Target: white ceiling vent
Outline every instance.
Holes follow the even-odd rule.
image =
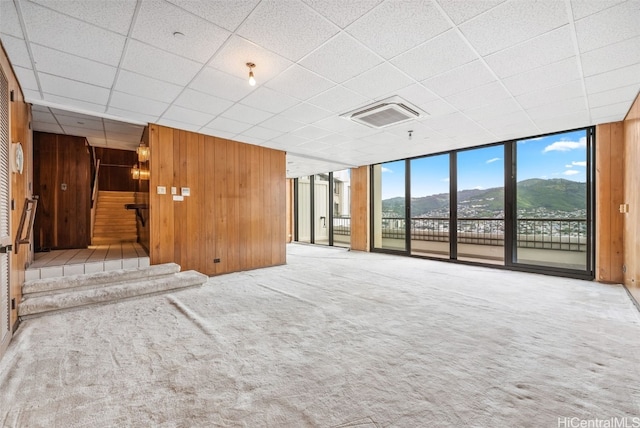
[[[411,120],[417,119],[426,116],[426,113],[397,96],[388,98],[343,114],[341,116],[362,124],[375,128],[382,128],[396,125]]]

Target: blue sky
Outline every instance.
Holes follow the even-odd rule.
[[[577,131],[519,141],[517,145],[517,181],[533,178],[551,179],[558,178],[581,182],[586,182],[586,131]],[[502,145],[458,152],[458,186],[460,190],[475,188],[503,187],[504,173],[504,149]],[[412,196],[416,197],[448,192],[449,188],[449,155],[440,155],[424,158],[411,160],[411,176]],[[404,160],[382,164],[383,178],[382,199],[404,195]]]

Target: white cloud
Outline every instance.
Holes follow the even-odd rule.
[[[568,168],[573,168],[573,165],[569,164],[566,164],[565,167]]]
[[[450,180],[448,177],[447,178],[443,178],[441,181],[445,182],[449,182]]]
[[[576,170],[568,170],[563,173],[563,174],[569,176],[579,174],[580,172]]]
[[[388,173],[392,173],[394,172],[390,169],[385,167],[381,167],[381,172],[383,173],[390,172]]]
[[[573,161],[570,163],[574,166],[577,166],[586,167],[586,161]]]
[[[490,159],[485,162],[488,164],[501,160],[501,158],[496,157],[491,159]]]
[[[549,145],[544,148],[543,153],[554,151],[559,151],[564,152],[587,147],[586,146],[586,137],[582,137],[579,141],[575,142],[576,141],[571,141],[563,140],[555,142]]]

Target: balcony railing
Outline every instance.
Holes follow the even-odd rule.
[[[563,218],[518,218],[517,223],[517,246],[521,248],[529,248],[585,252],[587,244],[587,220],[578,218],[571,219]],[[499,246],[504,246],[504,219],[486,218],[459,218],[457,226],[458,242],[469,244]],[[449,242],[449,217],[431,217],[429,218],[411,218],[411,240],[421,241],[444,242]],[[390,239],[405,239],[405,219],[388,217],[382,217],[382,237]],[[350,216],[334,217],[334,234],[339,235],[350,235]]]

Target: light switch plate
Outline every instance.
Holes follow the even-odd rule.
[[[176,195],[177,193],[177,188],[175,187],[171,187],[171,193],[172,195]]]
[[[186,187],[182,187],[181,190],[182,197],[183,196],[190,196],[190,188]]]
[[[162,195],[166,194],[166,187],[164,186],[157,186],[157,193],[158,195]]]

